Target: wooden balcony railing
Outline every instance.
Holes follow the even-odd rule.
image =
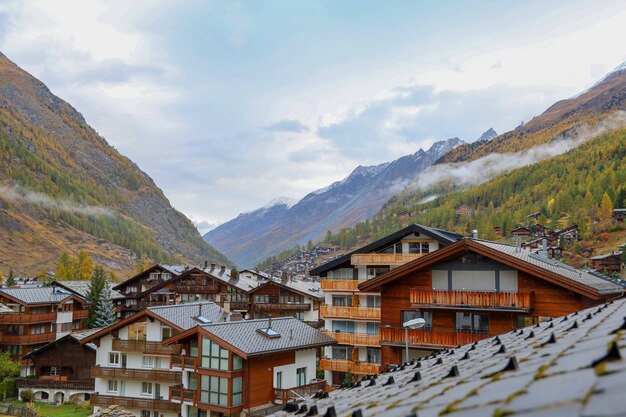
[[[173,403],[166,400],[148,399],[143,399],[128,397],[93,394],[90,399],[91,404],[97,406],[103,406],[118,405],[128,409],[150,410],[180,413],[180,404]]]
[[[496,308],[529,311],[532,306],[532,293],[528,292],[507,292],[460,290],[445,290],[423,289],[410,289],[410,301],[412,305],[421,306],[461,307],[465,308],[492,309]]]
[[[170,369],[174,368],[189,369],[197,369],[197,358],[195,357],[184,355],[171,355],[170,360]]]
[[[59,380],[41,379],[17,379],[16,384],[17,388],[29,388],[58,389],[81,390],[94,391],[94,380],[86,381]]]
[[[311,303],[258,303],[254,302],[254,310],[259,311],[310,311],[311,307]]]
[[[274,403],[285,404],[290,401],[301,398],[305,396],[314,394],[321,390],[325,390],[326,386],[326,382],[324,380],[320,380],[303,386],[286,389],[282,389],[274,388]]]
[[[426,254],[416,253],[390,254],[385,253],[368,253],[364,254],[353,254],[351,257],[351,265],[401,265],[420,258]]]
[[[85,309],[81,310],[77,310],[73,311],[73,320],[82,319],[87,318],[89,314],[89,310]]]
[[[42,334],[26,335],[2,335],[2,343],[9,345],[26,345],[44,343],[54,341],[56,337],[56,333],[40,333]]]
[[[415,346],[427,348],[432,347],[437,347],[444,348],[467,344],[493,336],[493,335],[485,333],[472,333],[449,331],[427,330],[408,330],[409,346]],[[394,345],[405,345],[405,328],[400,328],[380,327],[380,341],[381,345],[391,344]]]
[[[5,324],[20,324],[29,323],[56,322],[56,312],[51,312],[49,313],[34,314],[24,313],[4,314],[0,314],[0,323]]]
[[[362,362],[356,362],[347,360],[333,359],[320,359],[320,368],[325,371],[346,372],[349,370],[353,374],[371,375],[380,373],[381,364]]]
[[[380,339],[378,334],[358,334],[354,333],[334,332],[325,331],[323,333],[335,339],[341,344],[346,344],[356,346],[380,346]]]
[[[320,284],[322,291],[358,291],[358,284],[365,282],[365,280],[330,280],[324,279],[320,281]]]
[[[144,369],[115,368],[111,367],[107,367],[93,366],[91,374],[95,378],[120,379],[126,380],[149,381],[157,381],[171,383],[182,383],[182,373],[170,370]]]
[[[171,345],[164,345],[160,342],[154,342],[135,340],[128,340],[114,339],[112,345],[112,349],[117,351],[134,352],[139,352],[151,354],[177,354],[181,352],[182,346],[177,344]]]
[[[184,285],[182,284],[175,284],[173,288],[174,291],[180,293],[216,293],[220,291],[219,285],[215,284],[202,285],[198,284],[199,285],[189,284]]]
[[[197,390],[184,389],[182,385],[172,386],[169,389],[169,397],[170,401],[188,402],[195,405],[197,401],[198,394]]]
[[[337,318],[360,319],[365,319],[380,320],[381,308],[363,307],[335,306],[320,306],[320,313],[323,318]]]

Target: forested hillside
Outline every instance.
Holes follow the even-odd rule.
[[[181,213],[172,208],[162,192],[147,175],[132,162],[114,149],[86,123],[82,115],[66,102],[53,95],[43,83],[28,74],[0,54],[0,229],[4,233],[0,243],[0,273],[11,268],[20,273],[33,274],[53,268],[61,252],[77,253],[84,249],[97,261],[122,275],[133,270],[136,260],[142,256],[158,262],[186,261],[199,263],[205,259],[226,262],[226,258],[203,241],[191,222]]]

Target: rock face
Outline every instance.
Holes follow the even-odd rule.
[[[200,263],[206,259],[226,263],[227,259],[204,241],[189,220],[174,208],[153,181],[130,160],[115,150],[94,130],[88,125],[82,115],[68,103],[56,96],[42,83],[0,54],[0,188],[0,230],[11,232],[5,239],[0,239],[0,270],[11,268],[26,274],[35,274],[53,267],[61,251],[76,252],[83,249],[100,258],[105,264],[118,266],[121,273],[131,270],[137,257],[144,254],[154,261],[180,260]]]
[[[204,235],[204,239],[242,267],[252,267],[269,257],[300,244],[306,244],[309,239],[318,240],[329,230],[351,226],[370,217],[378,211],[389,198],[399,193],[422,172],[449,151],[463,143],[459,138],[453,138],[445,141],[436,142],[428,151],[421,150],[411,155],[407,155],[394,161],[374,166],[358,166],[348,177],[325,188],[312,192],[292,206],[288,204],[274,204],[239,216]]]

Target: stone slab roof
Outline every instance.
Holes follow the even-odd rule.
[[[51,287],[21,288],[8,288],[0,289],[0,293],[3,293],[20,301],[26,304],[37,304],[58,303],[75,294],[61,288],[49,286]]]
[[[63,287],[78,294],[83,297],[87,296],[89,290],[90,282],[89,280],[70,280],[66,281],[55,281],[53,285]],[[119,292],[113,289],[118,283],[109,283],[109,288],[111,292],[111,296],[113,300],[125,299],[125,296]]]
[[[336,344],[335,339],[325,335],[318,330],[292,317],[271,319],[271,329],[281,336],[276,338],[270,338],[258,332],[258,329],[268,328],[269,319],[237,321],[206,325],[201,327],[205,330],[250,356],[304,348]]]
[[[175,305],[165,306],[149,307],[146,309],[161,317],[165,320],[185,330],[189,329],[202,323],[194,318],[200,316],[204,317],[211,322],[215,323],[223,321],[223,311],[221,307],[213,302],[203,301],[198,302],[184,303]]]
[[[445,415],[450,417],[527,416],[624,416],[626,412],[626,300],[622,299],[599,307],[592,308],[536,325],[451,350],[401,366],[385,374],[378,375],[373,385],[371,381],[361,382],[361,386],[332,391],[326,399],[313,399],[311,395],[297,406],[305,405],[309,410],[315,405],[318,415],[402,417],[414,416],[427,417]],[[273,416],[292,416],[294,412],[280,411]]]

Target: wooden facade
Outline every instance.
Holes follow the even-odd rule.
[[[319,320],[320,298],[290,287],[288,281],[283,282],[267,281],[249,292],[249,297],[251,306],[249,312],[250,318],[255,319],[262,318],[292,316],[304,321],[315,321]]]
[[[592,264],[592,269],[602,273],[615,274],[615,273],[619,274],[621,272],[622,264],[622,252],[614,252],[612,253],[598,256],[591,258]]]

